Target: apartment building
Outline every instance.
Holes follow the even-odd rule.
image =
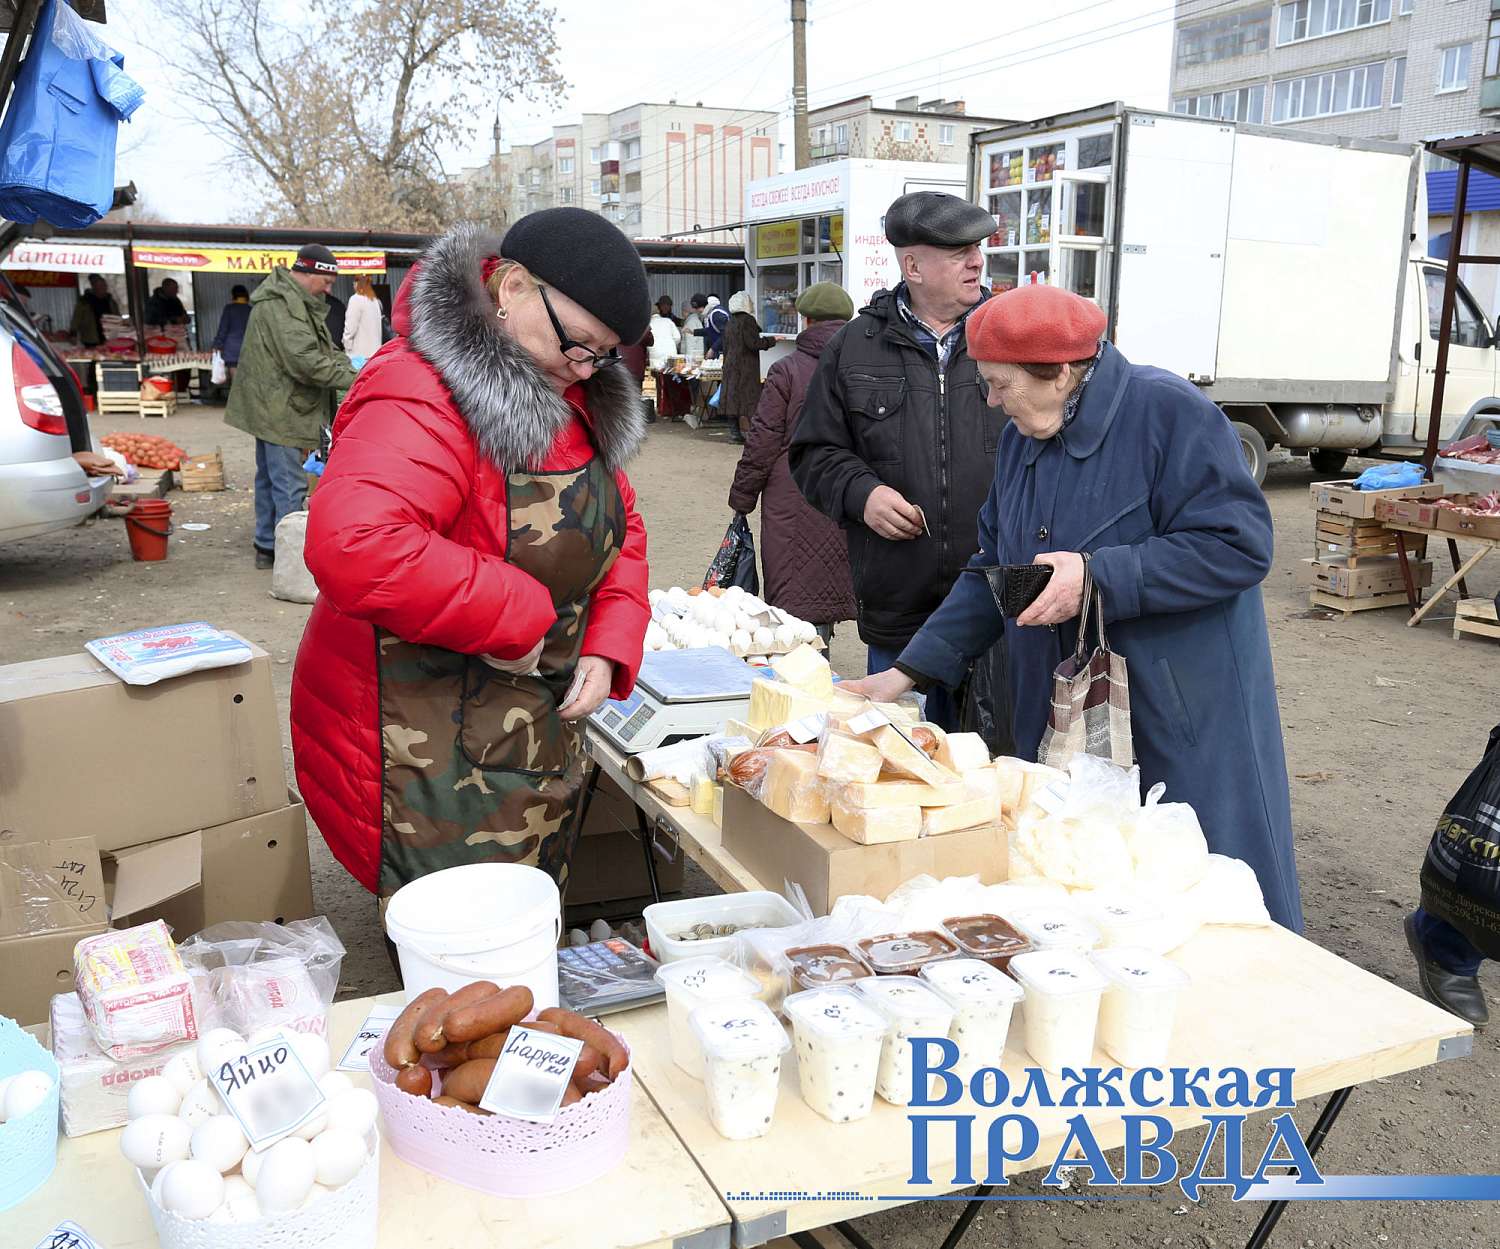
[[[1227,4],[1222,0],[1177,0],[1171,95],[1174,112],[1275,125],[1287,125],[1339,135],[1415,141],[1500,126],[1500,13],[1492,18],[1492,0],[1251,0]]]
[[[970,134],[1007,123],[1006,119],[968,115],[964,101],[939,99],[922,101],[916,95],[898,99],[892,108],[877,108],[868,95],[809,111],[810,161],[813,165],[852,158],[963,164],[967,160]]]

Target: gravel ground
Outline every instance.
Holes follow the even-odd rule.
[[[1435,818],[1477,758],[1496,715],[1494,644],[1450,636],[1451,610],[1412,631],[1398,609],[1338,618],[1310,609],[1295,576],[1298,561],[1312,552],[1305,460],[1274,464],[1266,486],[1279,537],[1276,564],[1264,587],[1283,716],[1309,938],[1409,990],[1416,980],[1399,921],[1417,899],[1417,871]],[[274,600],[251,561],[253,444],[222,424],[219,409],[190,407],[172,421],[148,425],[194,451],[223,446],[231,489],[221,494],[171,494],[176,520],[210,524],[205,532],[178,532],[163,564],[133,564],[121,522],[108,519],[0,549],[0,659],[9,662],[78,650],[92,636],[201,616],[246,634],[271,652],[284,730],[292,663],[309,608]],[[1497,1044],[1481,1035],[1472,1058],[1364,1086],[1355,1094],[1319,1161],[1331,1173],[1487,1173],[1496,1170]],[[1172,1188],[1147,1201],[1103,1208],[1068,1199],[990,1207],[970,1232],[971,1245],[1131,1247],[1242,1244],[1259,1213],[1214,1194],[1191,1206]],[[700,578],[729,518],[724,500],[738,452],[722,434],[656,426],[632,474],[649,531],[653,585],[690,584]],[[1433,1246],[1480,1249],[1500,1242],[1490,1210],[1478,1204],[1307,1203],[1290,1208],[1274,1242],[1286,1246]],[[342,990],[347,996],[394,989],[371,899],[337,867],[314,831],[310,836],[316,899],[348,947]],[[935,1245],[956,1213],[954,1206],[930,1203],[869,1216],[860,1226],[882,1247]],[[846,625],[831,648],[836,668],[860,672],[864,652]],[[1500,560],[1492,560],[1470,579],[1471,593],[1491,596],[1500,590]],[[1202,1133],[1186,1136],[1178,1155],[1190,1165]],[[1297,1112],[1306,1131],[1318,1107],[1310,1103]],[[1017,1192],[1041,1192],[1034,1179],[1022,1178]],[[712,889],[694,872],[694,892]],[[129,427],[103,422],[98,433]]]

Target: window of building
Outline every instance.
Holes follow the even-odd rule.
[[[1279,7],[1277,41],[1281,45],[1387,22],[1391,14],[1391,0],[1294,0]]]
[[[840,123],[835,125],[833,129],[834,139],[834,143],[838,146],[843,147],[847,146],[849,138],[848,123]]]
[[[1398,12],[1401,16],[1409,15],[1413,12],[1414,0],[1400,0]]]
[[[910,142],[912,137],[912,124],[909,122],[895,122],[894,131],[894,137],[897,142]]]
[[[1391,96],[1391,107],[1400,107],[1404,102],[1404,85],[1407,57],[1402,56],[1394,59],[1393,64],[1393,76]]]
[[[1383,81],[1384,62],[1377,62],[1337,71],[1278,81],[1273,86],[1272,121],[1278,123],[1335,115],[1380,107]]]
[[[1176,63],[1178,67],[1188,67],[1266,50],[1269,46],[1272,5],[1261,7],[1185,25],[1178,30],[1176,44]]]
[[[564,186],[559,189],[559,202],[564,205],[573,203],[573,188],[569,186]]]
[[[570,156],[559,157],[558,164],[560,174],[572,174],[574,171],[574,158]]]
[[[589,186],[590,194],[597,197],[601,194],[601,179],[591,179]]]
[[[541,170],[533,168],[530,172],[530,180],[533,187],[539,186],[541,178]]]
[[[1471,47],[1468,43],[1440,49],[1437,90],[1439,94],[1464,90],[1468,88]]]
[[[1484,76],[1488,78],[1500,75],[1500,19],[1492,19],[1489,23],[1485,59]]]
[[[639,159],[641,155],[641,140],[638,138],[627,141],[624,146],[623,159],[628,160]]]
[[[1247,87],[1174,99],[1172,106],[1174,113],[1233,121],[1259,123],[1264,122],[1265,84],[1258,84]]]
[[[940,145],[947,146],[951,146],[954,142],[955,127],[951,124],[940,124],[938,130],[938,141]]]
[[[602,150],[600,146],[591,146],[589,159],[591,164],[599,164],[602,158]]]

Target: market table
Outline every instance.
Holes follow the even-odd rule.
[[[1298,1101],[1470,1053],[1473,1033],[1466,1023],[1284,929],[1206,928],[1172,955],[1194,981],[1179,1008],[1168,1065],[1184,1067],[1295,1068],[1293,1091]],[[951,1183],[956,1152],[952,1125],[935,1125],[929,1139],[931,1185],[911,1185],[912,1137],[907,1110],[878,1100],[870,1117],[838,1126],[819,1116],[800,1100],[795,1061],[783,1061],[781,1096],[769,1136],[739,1143],[720,1138],[707,1117],[704,1085],[678,1068],[671,1058],[664,1004],[612,1016],[610,1022],[631,1044],[637,1075],[720,1194],[726,1194],[734,1221],[734,1246],[754,1246],[905,1203],[941,1196],[967,1186]],[[1025,1109],[1043,1133],[1037,1152],[1010,1173],[1050,1166],[1066,1137],[1065,1119],[1084,1112],[1102,1149],[1124,1143],[1123,1109]],[[984,1180],[984,1127],[1000,1110],[987,1110],[967,1101],[933,1114],[974,1113],[974,1179]],[[1016,1022],[1002,1063],[1014,1092],[1024,1087],[1027,1059]],[[1142,1112],[1166,1116],[1178,1130],[1202,1124],[1200,1113],[1163,1106]],[[1325,1131],[1337,1112],[1319,1121]]]
[[[1466,578],[1483,559],[1500,545],[1500,540],[1465,534],[1461,540],[1476,544],[1478,549],[1460,563],[1455,536],[1450,532],[1424,528],[1388,520],[1382,522],[1386,527],[1397,532],[1398,555],[1402,569],[1411,614],[1407,622],[1408,627],[1416,627],[1442,601],[1448,591],[1457,587],[1462,597],[1468,597]],[[1411,574],[1405,534],[1446,539],[1454,569],[1452,576],[1432,590],[1426,602],[1420,602]]]
[[[578,1249],[607,1246],[613,1249],[717,1249],[728,1244],[728,1215],[719,1198],[637,1080],[632,1092],[630,1148],[618,1168],[579,1191],[519,1201],[494,1197],[444,1181],[401,1161],[383,1141],[380,1162],[380,1246],[384,1249],[453,1249],[457,1246],[513,1245],[527,1249]],[[75,1221],[109,1249],[156,1249],[158,1241],[133,1170],[119,1152],[119,1129],[76,1138],[60,1138],[57,1169],[36,1195],[4,1213],[0,1245],[29,1246],[39,1243],[64,1219]],[[400,993],[336,1003],[330,1013],[330,1047],[336,1063],[375,1004],[402,1002]],[[366,1088],[371,1077],[347,1073]]]

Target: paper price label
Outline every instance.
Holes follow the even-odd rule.
[[[206,1074],[254,1149],[258,1153],[294,1131],[320,1110],[327,1099],[301,1061],[290,1041],[280,1033],[226,1060]]]
[[[827,728],[828,716],[827,712],[818,712],[789,723],[785,729],[794,743],[805,744],[818,740]]]
[[[36,1244],[35,1249],[103,1249],[103,1247],[79,1226],[71,1221],[64,1221],[46,1235]]]
[[[1066,781],[1055,781],[1033,795],[1032,802],[1049,815],[1056,815],[1062,810],[1065,804],[1070,783]]]
[[[870,708],[849,719],[846,724],[846,728],[849,733],[857,736],[868,732],[890,723],[888,716],[876,709]]]
[[[337,1065],[337,1070],[364,1072],[369,1070],[368,1056],[400,1012],[403,1007],[394,1004],[374,1007]]]
[[[495,1113],[538,1123],[550,1123],[556,1117],[584,1042],[580,1040],[565,1038],[519,1026],[513,1027],[479,1104],[481,1108]]]

